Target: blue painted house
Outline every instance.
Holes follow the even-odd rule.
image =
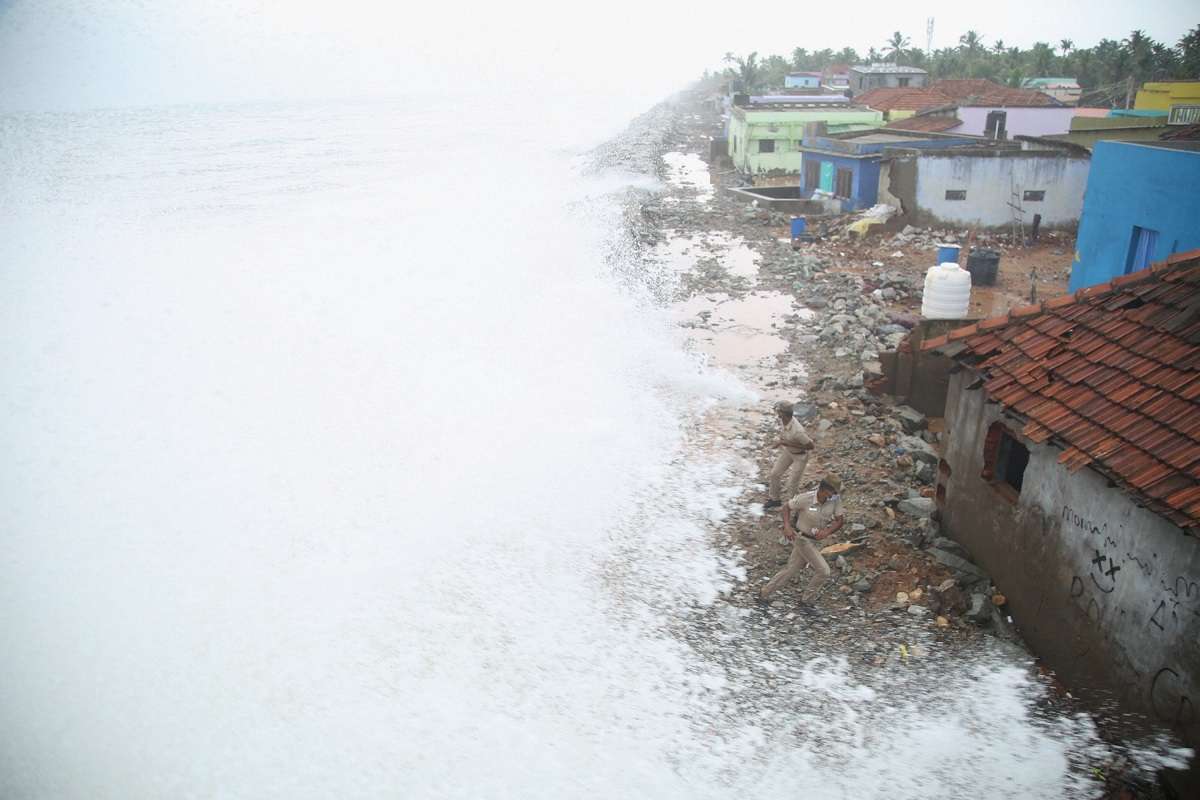
[[[885,129],[876,129],[835,135],[805,136],[799,148],[802,154],[800,194],[809,198],[817,189],[832,194],[841,201],[842,210],[848,212],[868,208],[878,203],[880,164],[886,150],[895,148],[906,149],[934,149],[961,146],[978,145],[982,138],[968,135],[953,135]]]
[[[1138,271],[1175,253],[1200,248],[1200,141],[1128,142],[1100,141],[1095,147],[1085,195],[1069,285],[1070,291],[1103,283],[1121,275]]]
[[[808,88],[815,89],[820,87],[821,81],[821,72],[792,72],[785,75],[784,84],[785,88]]]

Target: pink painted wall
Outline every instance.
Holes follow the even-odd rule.
[[[1109,116],[1111,109],[1107,108],[1075,107],[1075,116],[1095,118],[1106,118]]]
[[[1008,138],[1018,135],[1040,136],[1065,133],[1069,132],[1072,117],[1077,113],[1077,109],[1072,107],[1015,107],[1001,108],[979,107],[960,107],[957,112],[957,117],[963,121],[963,125],[946,132],[976,135],[983,135],[987,114],[993,110],[1007,111],[1006,128]]]

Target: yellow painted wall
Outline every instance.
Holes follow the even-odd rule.
[[[1200,81],[1171,81],[1169,82],[1148,82],[1137,92],[1134,105],[1134,110],[1151,110],[1168,111],[1173,104],[1200,104]]]

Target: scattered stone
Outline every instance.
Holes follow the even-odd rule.
[[[909,601],[909,595],[905,592],[901,591],[896,593],[896,602],[899,604],[907,604]]]
[[[926,416],[920,412],[908,406],[901,406],[896,409],[896,414],[905,432],[910,434],[914,434],[927,427],[928,422]]]
[[[885,438],[879,434],[872,434],[867,437],[867,441],[879,447],[883,447],[887,444]]]
[[[991,619],[992,610],[986,595],[979,593],[975,593],[971,595],[969,608],[966,615],[968,619],[980,624],[984,624]]]
[[[925,606],[913,604],[908,607],[908,614],[915,616],[923,616],[929,613],[929,611]]]
[[[949,626],[949,620],[944,616],[939,615],[936,619],[936,623],[938,627],[944,628]]]
[[[935,504],[932,499],[923,497],[907,498],[901,501],[897,506],[897,510],[908,515],[916,517],[929,517],[935,509]]]
[[[998,607],[1001,607],[1005,605],[1007,601],[1007,599],[1005,595],[997,593],[998,594],[993,595],[991,599],[993,604]]]
[[[986,578],[986,573],[976,565],[958,556],[938,548],[930,548],[927,552],[937,561],[957,573],[962,573],[975,579]]]

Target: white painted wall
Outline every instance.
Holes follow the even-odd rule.
[[[994,227],[1010,225],[1013,221],[1013,210],[1008,206],[1013,200],[1013,187],[1017,190],[1018,201],[1024,210],[1023,223],[1030,224],[1034,214],[1042,214],[1042,226],[1065,226],[1077,224],[1080,217],[1090,165],[1090,159],[1057,155],[1048,156],[1032,153],[1018,153],[1012,156],[922,155],[918,160],[916,193],[917,211],[928,225],[937,221],[956,225]],[[1045,198],[1040,202],[1022,200],[1024,190],[1044,190]],[[966,200],[946,200],[947,190],[966,190]]]

